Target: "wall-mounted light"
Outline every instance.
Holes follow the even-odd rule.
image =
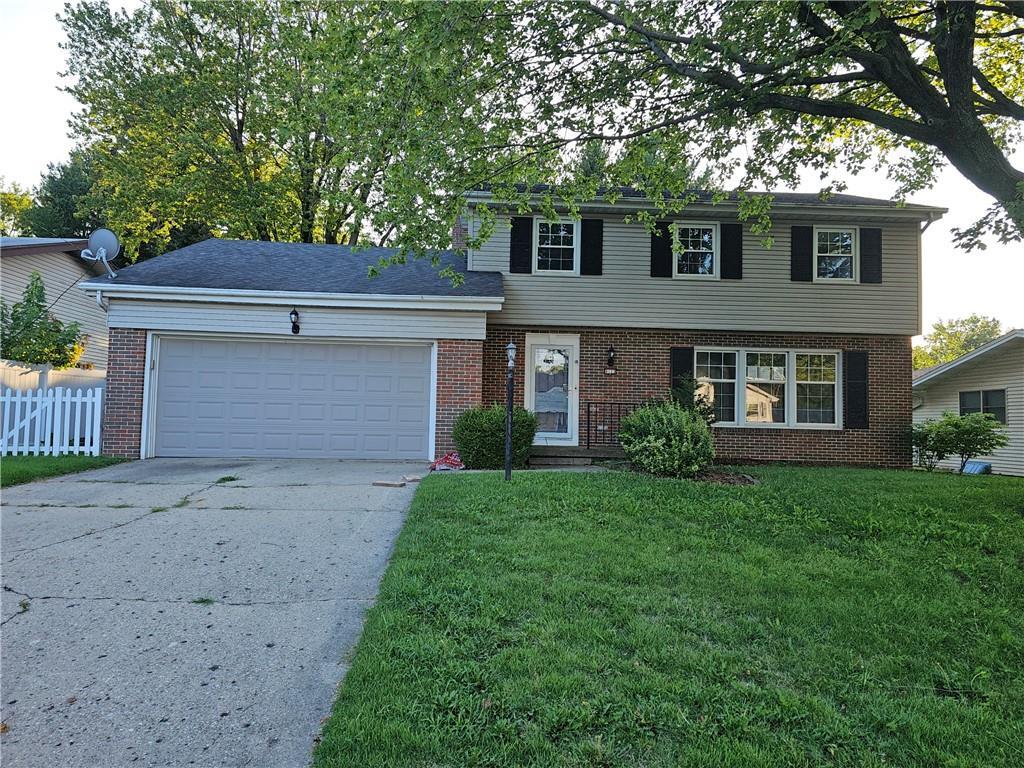
[[[293,308],[289,314],[289,319],[291,323],[291,332],[296,335],[300,333],[299,318],[299,314],[297,309]]]
[[[616,373],[616,352],[613,346],[610,346],[607,352],[607,357],[605,373],[609,375]]]

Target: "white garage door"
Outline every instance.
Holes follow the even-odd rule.
[[[391,459],[423,459],[428,457],[430,386],[430,347],[426,345],[348,344],[289,341],[246,341],[162,337],[158,345],[154,449],[156,457],[321,457]]]

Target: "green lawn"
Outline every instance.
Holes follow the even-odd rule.
[[[621,474],[519,473],[509,486],[495,474],[432,475],[421,485],[315,757],[315,766],[694,766],[1020,766],[1024,754],[1024,480],[1008,478],[859,470],[757,467],[761,485],[738,488]]]
[[[99,456],[71,455],[67,456],[0,456],[0,487],[7,487],[40,479],[73,473],[105,466],[123,461],[123,459]]]

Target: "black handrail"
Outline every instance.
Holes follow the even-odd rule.
[[[586,447],[605,446],[618,446],[618,441],[617,437],[621,420],[641,404],[634,402],[599,402],[589,401],[585,403],[586,427]]]

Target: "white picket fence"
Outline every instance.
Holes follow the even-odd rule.
[[[0,455],[60,455],[73,454],[100,455],[100,438],[103,389],[69,389],[58,387],[50,389],[41,389],[25,391],[5,390],[0,395],[2,406],[2,421],[0,425]]]

